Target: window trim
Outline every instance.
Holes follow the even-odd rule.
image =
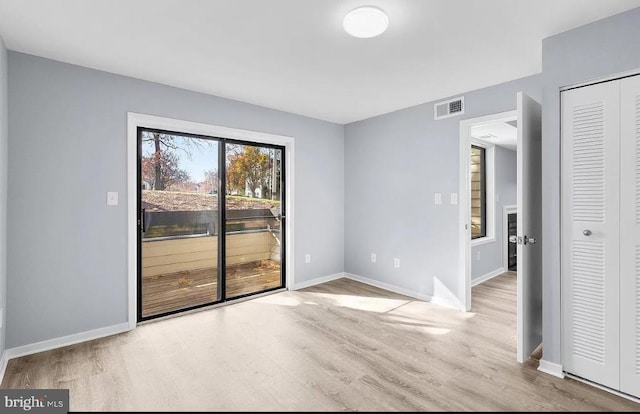
[[[471,239],[471,246],[473,247],[494,242],[496,241],[495,232],[495,215],[496,207],[495,184],[495,145],[487,142],[471,138],[470,143],[471,146],[480,147],[485,149],[485,182],[486,186],[485,191],[485,210],[484,214],[485,218],[485,236]],[[469,200],[470,202],[471,187],[469,183]]]

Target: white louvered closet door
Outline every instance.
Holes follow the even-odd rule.
[[[562,92],[562,168],[563,240],[562,244],[563,288],[563,327],[564,331],[563,356],[565,371],[615,389],[619,389],[619,314],[620,236],[619,232],[620,202],[620,129],[619,80]]]
[[[620,391],[640,397],[640,75],[620,80],[621,95],[620,99],[621,109],[620,121],[621,129],[621,230],[621,241],[620,260],[621,264],[620,285]]]

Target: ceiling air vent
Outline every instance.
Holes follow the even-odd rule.
[[[464,97],[460,97],[441,102],[434,105],[434,119],[437,120],[454,116],[464,114]]]

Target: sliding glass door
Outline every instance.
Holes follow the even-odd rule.
[[[218,217],[219,202],[218,195],[218,157],[220,143],[218,141],[159,131],[139,130],[140,160],[140,254],[140,315],[143,319],[217,301],[220,297],[218,286],[218,263],[217,259],[219,234]]]
[[[282,150],[277,148],[226,143],[226,157],[227,193],[225,203],[225,257],[226,297],[231,298],[268,290],[283,286],[282,275],[283,238],[282,223],[285,218],[282,211]]]
[[[285,287],[283,262],[284,250],[284,210],[284,148],[181,133],[140,128],[138,132],[138,222],[139,226],[138,259],[138,319],[143,320],[221,302],[230,299]]]

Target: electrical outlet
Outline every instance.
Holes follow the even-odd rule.
[[[371,262],[376,263],[377,259],[377,257],[376,253],[371,253]]]
[[[399,268],[400,266],[400,259],[398,258],[394,258],[394,268]]]
[[[107,205],[110,206],[117,206],[118,204],[118,192],[107,192]]]
[[[307,264],[311,262],[311,255],[307,253],[306,255],[305,253],[305,263],[307,263]]]
[[[439,205],[442,204],[442,194],[440,193],[434,193],[434,203],[435,205]]]

